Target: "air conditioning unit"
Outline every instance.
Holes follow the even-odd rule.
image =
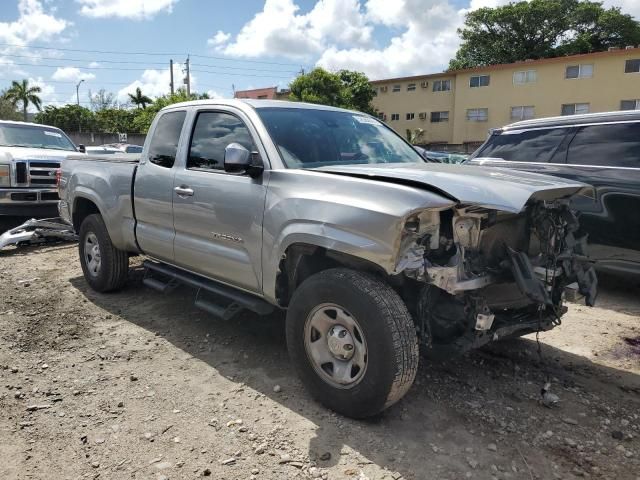
[[[387,86],[381,86],[380,88],[380,92],[386,92],[387,90]]]
[[[425,81],[421,82],[421,87],[424,88],[428,88],[429,83],[427,82],[429,81]]]
[[[423,120],[427,118],[427,113],[425,112],[420,112],[419,115],[419,119],[423,119]]]

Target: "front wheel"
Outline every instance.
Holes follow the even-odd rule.
[[[293,294],[286,318],[287,345],[292,361],[306,387],[316,399],[336,412],[355,418],[362,418],[378,414],[402,398],[414,381],[418,364],[418,344],[414,323],[402,299],[389,285],[371,275],[346,269],[330,269],[312,276],[303,282]]]
[[[80,260],[85,279],[93,289],[99,292],[107,292],[117,290],[123,287],[127,279],[129,264],[128,253],[114,247],[101,215],[97,214],[91,214],[84,219],[79,230],[79,252]]]

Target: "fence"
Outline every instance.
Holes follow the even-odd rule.
[[[113,133],[115,134],[103,133],[85,133],[71,132],[67,134],[76,145],[82,144],[88,146],[94,146],[112,143],[126,143],[138,145],[143,145],[147,134],[126,134],[126,141],[122,142],[121,138],[121,134]]]

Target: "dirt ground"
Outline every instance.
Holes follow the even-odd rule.
[[[416,383],[404,400],[378,418],[358,422],[336,415],[310,399],[290,367],[285,345],[282,314],[264,318],[248,315],[224,323],[193,307],[194,291],[181,288],[163,296],[142,286],[142,268],[132,268],[127,288],[120,293],[102,295],[89,290],[82,276],[74,244],[15,249],[0,252],[0,479],[180,479],[184,478],[249,479],[323,478],[357,480],[390,479],[640,479],[640,282],[601,276],[601,294],[596,309],[572,304],[559,329],[540,335],[545,363],[539,363],[534,337],[506,342],[440,364],[422,360]],[[547,408],[538,401],[545,376],[544,364],[552,379],[551,391],[561,399],[555,408]]]

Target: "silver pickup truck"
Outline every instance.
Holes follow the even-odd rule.
[[[584,184],[540,175],[496,169],[426,163],[414,149],[383,123],[362,113],[309,104],[258,100],[208,100],[171,105],[157,114],[140,157],[71,158],[63,162],[59,187],[61,213],[79,232],[79,255],[85,278],[92,288],[103,293],[125,285],[130,255],[145,255],[145,284],[164,293],[179,283],[195,287],[197,306],[228,319],[244,308],[265,315],[276,309],[286,310],[286,335],[292,363],[312,394],[331,409],[355,418],[374,415],[398,401],[414,382],[421,346],[426,353],[447,356],[497,340],[552,328],[559,323],[566,293],[584,296],[590,305],[596,296],[596,277],[587,261],[576,218],[567,206],[571,196],[590,192]]]
[[[60,166],[62,159],[71,153],[78,151],[72,141],[59,128],[31,123],[12,121],[0,121],[0,215],[12,216],[49,217],[57,216],[58,193],[56,187],[56,172]]]

